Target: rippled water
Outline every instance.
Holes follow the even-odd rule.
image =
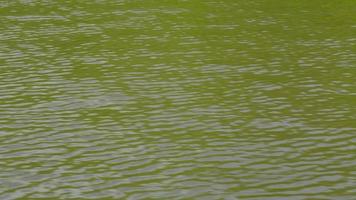
[[[356,132],[356,2],[352,0],[331,1],[237,0],[177,1],[129,0],[56,1],[20,0],[16,1],[0,1],[0,199],[230,199],[274,200],[279,199],[330,199],[350,200],[356,198],[356,156],[355,152]]]

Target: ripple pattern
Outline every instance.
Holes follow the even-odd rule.
[[[356,195],[355,133],[356,129],[356,82],[354,76],[356,72],[355,1],[326,2],[322,1],[287,1],[275,0],[267,1],[217,0],[199,1],[101,0],[81,2],[21,0],[0,2],[0,200],[28,199],[225,199],[274,200],[278,199],[305,200],[309,199],[352,200]]]

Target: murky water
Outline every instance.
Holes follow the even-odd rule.
[[[350,200],[356,198],[356,78],[356,2],[352,0],[331,1],[239,0],[177,1],[129,0],[61,1],[20,0],[16,1],[0,1],[0,199],[230,199],[274,200],[279,199],[330,199]]]

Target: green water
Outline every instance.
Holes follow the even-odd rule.
[[[190,1],[116,0],[76,1],[2,0],[0,4],[0,200],[25,199],[176,199],[321,200],[354,200],[356,196],[356,78],[356,0],[224,0]]]

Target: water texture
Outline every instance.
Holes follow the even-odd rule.
[[[291,200],[354,200],[356,195],[356,0],[329,1],[321,0],[216,0],[198,1],[108,0],[76,1],[2,0],[0,4],[0,200],[31,199],[206,199]]]

